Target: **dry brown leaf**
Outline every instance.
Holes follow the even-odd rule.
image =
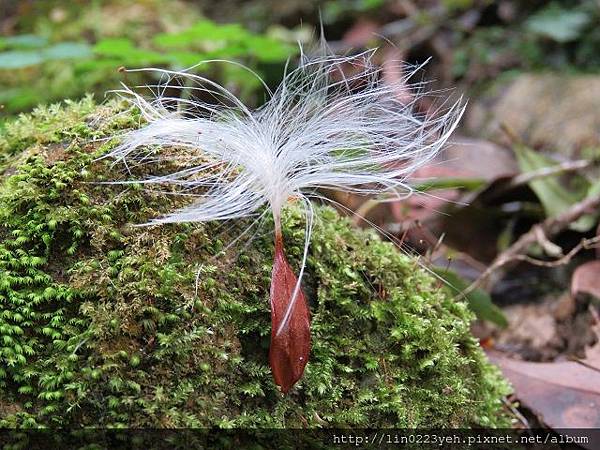
[[[600,299],[600,260],[594,260],[580,265],[574,272],[571,281],[571,292],[574,297],[579,293],[583,293],[592,295],[595,297]]]
[[[574,361],[549,363],[536,363],[520,361],[508,358],[497,352],[488,352],[489,359],[500,367],[505,376],[509,379],[513,386],[516,394],[521,403],[533,411],[543,423],[554,429],[567,428],[600,428],[600,376],[596,370]]]

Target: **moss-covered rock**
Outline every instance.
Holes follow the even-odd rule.
[[[270,322],[268,296],[273,246],[269,218],[252,230],[255,238],[226,247],[248,227],[249,222],[168,225],[157,227],[132,227],[184,203],[185,198],[143,189],[138,185],[107,185],[93,182],[126,178],[110,161],[95,159],[116,144],[113,139],[101,139],[138,123],[139,118],[129,113],[118,114],[121,105],[111,102],[97,107],[90,98],[81,102],[40,109],[15,121],[2,131],[0,143],[0,426],[72,425],[154,427],[256,426],[260,427],[337,426],[493,426],[507,423],[500,400],[507,386],[489,363],[468,330],[472,316],[463,303],[448,297],[437,282],[420,269],[419,264],[369,232],[355,230],[331,209],[319,206],[304,283],[311,304],[313,346],[304,377],[288,396],[282,396],[273,382],[268,365]],[[284,234],[290,261],[296,268],[302,252],[304,225],[301,213],[290,207],[284,217]],[[144,176],[143,168],[132,168],[134,178]]]

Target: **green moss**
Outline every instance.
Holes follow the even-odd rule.
[[[318,207],[304,289],[311,303],[313,348],[305,376],[287,397],[281,395],[272,380],[268,365],[270,326],[268,294],[273,246],[269,219],[262,223],[250,245],[226,246],[250,224],[245,222],[132,227],[184,203],[175,196],[141,189],[138,185],[119,186],[90,183],[124,176],[105,160],[95,160],[114,144],[101,138],[138,122],[113,102],[96,108],[90,98],[81,102],[41,109],[10,124],[0,138],[0,158],[3,174],[0,194],[0,426],[73,425],[151,427],[248,426],[256,427],[309,426],[490,426],[507,424],[500,400],[507,386],[487,360],[468,330],[472,316],[463,303],[450,298],[416,263],[373,234],[354,229],[331,209]],[[286,245],[292,264],[297,267],[302,250],[304,225],[301,213],[292,206],[283,219]]]

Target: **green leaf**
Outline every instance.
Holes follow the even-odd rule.
[[[209,21],[202,21],[193,26],[188,32],[190,36],[199,37],[208,40],[243,41],[249,36],[249,32],[244,29],[240,24],[219,24]]]
[[[465,295],[469,309],[474,312],[479,319],[490,321],[503,328],[508,326],[508,322],[502,310],[493,304],[492,300],[489,294],[481,289],[476,289]],[[455,272],[449,269],[437,268],[433,268],[433,271],[442,278],[446,282],[444,288],[448,290],[451,294],[462,296],[462,292],[470,285]]]
[[[225,59],[230,58],[247,56],[249,52],[247,48],[243,45],[236,43],[232,43],[216,49],[208,53],[207,56],[210,59]]]
[[[385,1],[386,0],[363,0],[360,4],[360,10],[363,11],[367,11],[371,9],[374,9],[383,5],[384,5]],[[472,3],[472,0],[466,0],[470,3]]]
[[[265,62],[277,62],[285,59],[290,55],[295,53],[295,48],[276,39],[251,33],[238,24],[228,24],[222,25],[206,20],[197,23],[190,28],[179,33],[161,33],[154,37],[153,42],[157,46],[168,49],[181,51],[194,49],[206,53],[209,58],[232,58],[238,56],[250,56]]]
[[[0,37],[0,49],[10,48],[13,49],[29,49],[40,48],[45,47],[48,43],[47,39],[41,36],[34,35],[30,34],[19,35],[6,37]]]
[[[209,59],[207,55],[197,52],[171,51],[166,55],[171,63],[183,67],[190,67],[204,60]]]
[[[596,180],[595,182],[591,184],[587,193],[587,196],[588,198],[594,196],[600,195],[600,180]]]
[[[90,47],[84,43],[64,42],[53,45],[47,48],[35,50],[13,50],[0,53],[0,69],[19,69],[41,64],[47,61],[66,59],[81,59],[89,57],[92,55]]]
[[[96,59],[96,58],[78,61],[74,65],[75,72],[79,74],[94,71],[99,73],[103,73],[105,71],[116,71],[119,67],[123,65],[122,60],[115,58],[110,58],[106,58]]]
[[[123,55],[135,50],[134,43],[130,40],[126,38],[107,38],[97,42],[93,49],[95,53],[100,54],[106,56],[122,57]]]
[[[414,189],[419,192],[422,192],[439,189],[464,189],[468,191],[475,191],[484,187],[487,183],[486,179],[476,178],[460,178],[449,177],[443,178],[433,179],[415,186]]]
[[[124,38],[110,38],[101,40],[95,45],[93,49],[95,53],[111,59],[116,59],[120,60],[122,64],[134,66],[139,66],[147,64],[162,63],[168,61],[169,57],[160,53],[148,50],[137,48],[131,40]]]
[[[89,45],[85,43],[63,42],[54,45],[43,50],[44,57],[48,60],[55,59],[79,59],[91,57],[93,54]]]
[[[15,50],[0,53],[0,69],[19,69],[40,64],[44,61],[44,56],[42,52],[36,51],[27,51]]]
[[[251,53],[259,59],[259,60],[267,62],[275,62],[284,60],[292,54],[294,53],[291,47],[283,43],[267,37],[261,36],[253,36],[246,39],[246,44]]]
[[[247,38],[251,36],[241,25],[237,24],[218,25],[210,21],[205,20],[195,24],[190,28],[179,33],[162,33],[157,35],[153,40],[155,44],[165,48],[186,49],[208,42],[244,42]]]
[[[546,37],[561,43],[572,41],[580,37],[585,27],[589,24],[591,19],[589,15],[584,12],[569,8],[562,8],[555,4],[551,4],[528,19],[526,23],[526,27],[529,31]]]
[[[557,177],[553,176],[548,176],[531,181],[529,185],[539,199],[548,217],[554,217],[569,209],[572,205],[582,200],[586,197],[590,184],[583,176],[573,175],[573,179],[576,183],[577,188],[569,188],[563,185]],[[516,145],[514,149],[520,169],[525,173],[548,167],[555,166],[557,162],[523,145]],[[582,232],[588,231],[594,224],[594,219],[591,215],[586,215],[570,225],[571,229]]]

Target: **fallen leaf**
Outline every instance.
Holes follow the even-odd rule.
[[[413,195],[404,200],[395,202],[387,202],[368,208],[365,217],[370,221],[379,225],[394,222],[398,223],[436,221],[441,218],[440,212],[453,202],[459,201],[465,191],[479,191],[488,183],[500,176],[517,173],[518,168],[511,151],[487,141],[460,137],[429,164],[416,170],[411,176],[411,185],[420,192],[436,191],[431,195]],[[343,209],[363,213],[360,206],[369,200],[368,196],[331,191],[327,194],[341,204]]]
[[[275,242],[275,248],[270,295],[272,329],[269,356],[270,365],[276,384],[280,386],[283,393],[287,393],[302,376],[309,356],[310,348],[310,319],[308,306],[301,288],[297,291],[294,305],[290,308],[292,297],[298,281],[285,256],[281,236],[277,236]]]
[[[436,218],[448,203],[459,199],[461,194],[459,188],[469,187],[470,181],[476,180],[476,188],[482,185],[480,180],[471,178],[471,172],[454,167],[446,167],[435,161],[430,164],[416,170],[411,176],[416,191],[421,192],[435,190],[435,195],[413,195],[402,201],[389,202],[385,204],[389,209],[395,221],[399,223],[417,220],[423,222],[427,220]]]
[[[600,260],[596,260],[594,261],[590,261],[579,266],[574,272],[571,279],[571,292],[572,296],[576,296],[579,293],[589,294],[599,299],[600,299]]]
[[[517,398],[527,407],[538,416],[541,421],[548,426],[555,429],[566,428],[600,428],[600,376],[595,370],[577,362],[534,363],[514,360],[503,356],[499,353],[494,351],[488,351],[488,356],[492,362],[500,367],[504,375],[512,383]]]
[[[511,176],[519,172],[519,168],[513,153],[508,149],[487,140],[471,138],[464,136],[456,135],[450,145],[440,156],[443,160],[442,165],[448,168],[458,170],[463,177],[469,177],[482,179],[488,182],[491,182],[501,177]]]
[[[343,36],[342,41],[350,47],[362,47],[367,46],[370,41],[377,37],[376,33],[380,26],[375,21],[364,19],[358,19],[352,26]]]

